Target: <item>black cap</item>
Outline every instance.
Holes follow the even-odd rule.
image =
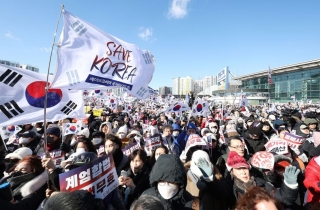
[[[36,137],[36,133],[33,131],[27,131],[23,133],[22,136],[28,138],[35,138]]]
[[[66,166],[66,168],[69,168],[73,166],[77,166],[78,167],[94,161],[98,159],[98,157],[95,153],[91,152],[86,152],[82,153],[77,156],[72,160],[71,164]]]
[[[262,133],[260,128],[256,127],[250,127],[249,130],[249,134],[251,134],[251,135],[256,137],[260,137],[261,133]]]

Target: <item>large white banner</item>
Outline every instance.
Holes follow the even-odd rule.
[[[152,78],[155,66],[155,60],[150,52],[139,49],[136,45],[128,43],[106,33],[92,25],[64,10],[64,28],[59,42],[57,67],[54,80],[51,87],[59,88],[82,89],[114,88],[119,87],[126,88],[130,94],[140,99],[148,97],[149,93],[148,85]]]
[[[35,122],[39,122],[44,120],[44,101],[45,97],[46,75],[33,72],[28,70],[0,65],[0,126],[18,125]],[[80,118],[85,118],[84,107],[82,95],[82,91],[55,89],[49,89],[47,100],[47,121],[55,121],[69,117]]]

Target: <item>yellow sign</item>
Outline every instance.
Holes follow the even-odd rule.
[[[96,116],[102,116],[100,115],[104,112],[103,111],[102,109],[97,109],[99,110],[93,110],[93,115]]]

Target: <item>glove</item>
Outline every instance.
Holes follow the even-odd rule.
[[[205,158],[200,158],[198,161],[197,165],[202,173],[204,177],[209,177],[211,176],[213,172],[212,168],[212,164],[207,162]]]
[[[284,178],[284,181],[288,184],[297,184],[297,177],[300,171],[300,170],[295,167],[295,166],[290,165],[285,168],[285,173],[283,174]]]
[[[60,150],[64,151],[65,153],[69,153],[71,149],[70,145],[65,143],[62,143],[60,146]]]

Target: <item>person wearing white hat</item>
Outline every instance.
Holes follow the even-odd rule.
[[[11,168],[16,164],[23,158],[26,156],[28,156],[32,155],[32,150],[30,148],[26,147],[21,147],[23,148],[20,148],[11,153],[7,154],[5,157],[5,167],[4,176],[8,176]]]

